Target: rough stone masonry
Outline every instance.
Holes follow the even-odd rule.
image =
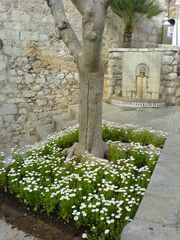
[[[30,2],[26,0],[24,2],[16,0],[11,1],[3,0],[0,3],[0,38],[3,45],[0,51],[0,143],[0,148],[9,147],[17,145],[21,146],[27,143],[33,143],[36,141],[35,132],[36,125],[41,125],[51,123],[53,115],[60,114],[67,109],[69,104],[77,103],[78,99],[78,74],[72,59],[64,45],[57,37],[57,33],[53,19],[48,8],[43,0],[37,1],[34,0]]]

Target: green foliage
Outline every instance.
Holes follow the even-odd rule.
[[[156,147],[158,147],[162,148],[165,142],[166,138],[165,136],[158,136],[156,133],[148,131],[149,130],[138,130],[138,131],[133,128],[129,127],[130,128],[114,128],[104,125],[103,129],[102,127],[102,132],[103,140],[105,141],[109,140],[113,141],[130,142],[138,142],[143,145],[153,144]]]
[[[131,141],[134,142],[138,142],[142,144],[143,145],[153,144],[154,146],[162,148],[165,142],[165,138],[161,136],[158,136],[155,134],[146,130],[145,130],[138,132],[134,132],[134,133],[131,137]]]
[[[64,137],[61,138],[61,137],[56,140],[56,145],[61,148],[63,148],[61,149],[67,148],[73,145],[74,142],[78,142],[78,130],[76,130],[69,134],[64,136]]]
[[[104,127],[103,125],[102,132],[102,136],[104,141],[110,140],[115,141],[130,142],[131,137],[133,133],[134,128],[113,128],[105,125]]]
[[[137,13],[144,15],[148,18],[150,18],[159,14],[163,11],[162,10],[157,2],[153,0],[113,0],[111,4],[111,7],[114,13],[116,14],[125,21],[125,23],[131,22],[133,25],[132,21],[135,20],[136,16],[136,12]]]
[[[132,34],[133,30],[133,25],[136,21],[137,16],[137,12],[138,14],[146,16],[148,19],[161,13],[162,11],[159,4],[156,1],[152,0],[113,0],[111,4],[111,8],[115,14],[116,14],[124,21],[125,27],[124,37],[124,41],[126,40],[128,40],[128,42],[126,44],[125,41],[124,44],[130,45],[126,47],[130,47]]]
[[[127,157],[127,152],[122,149],[118,149],[115,145],[111,145],[108,149],[108,159],[113,162],[115,162],[119,159],[126,159]]]

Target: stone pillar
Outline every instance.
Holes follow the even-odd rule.
[[[162,98],[166,100],[167,104],[171,105],[175,105],[176,103],[176,89],[178,84],[177,80],[178,78],[177,73],[178,59],[177,61],[178,53],[178,49],[168,49],[163,52],[162,61],[162,77],[161,81],[160,94]]]
[[[119,95],[120,97],[122,90],[122,52],[117,49],[111,49],[109,53],[109,64],[108,73],[109,77],[108,84],[108,93],[107,97],[108,99],[113,95]]]

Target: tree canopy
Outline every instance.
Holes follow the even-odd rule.
[[[161,13],[162,11],[159,4],[153,0],[113,0],[111,4],[111,7],[114,13],[118,15],[124,22],[125,26],[124,36],[123,45],[125,47],[130,47],[131,45],[131,41],[134,23],[136,22],[137,13],[145,16],[149,19]]]

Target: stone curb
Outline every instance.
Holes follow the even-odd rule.
[[[144,197],[135,216],[134,220],[125,227],[121,235],[121,240],[179,240],[180,238],[180,153],[179,148],[180,138],[180,134],[173,133],[169,135],[163,150],[150,181],[149,185],[147,189]]]

